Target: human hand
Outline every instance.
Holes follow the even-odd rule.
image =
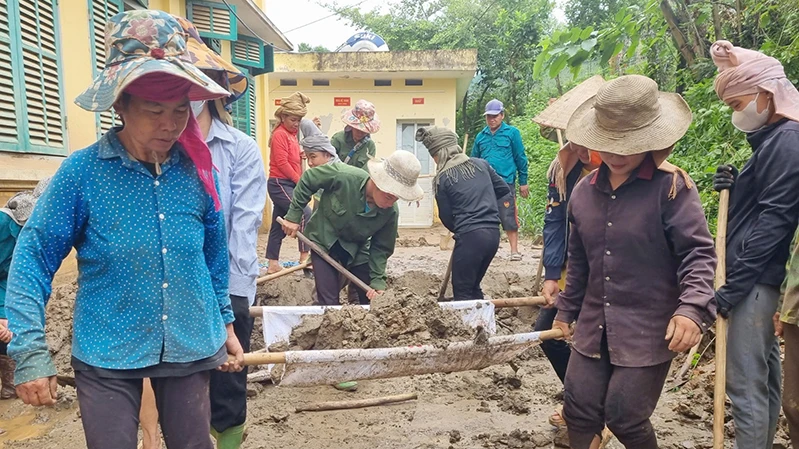
[[[563,333],[563,337],[556,339],[561,340],[571,341],[573,333],[570,324],[556,319],[553,323],[552,330],[559,330]]]
[[[715,298],[717,305],[717,314],[726,320],[729,316],[729,314],[733,307],[731,303],[727,302],[717,291],[715,294]]]
[[[298,223],[294,223],[284,219],[282,225],[283,232],[290,237],[296,237],[296,233],[298,232],[300,227]]]
[[[244,368],[244,351],[234,331],[232,323],[227,325],[226,324],[227,338],[225,344],[226,349],[229,355],[229,357],[227,361],[217,368],[219,371],[226,372],[241,372]]]
[[[317,127],[321,129],[322,125],[322,123],[319,117],[314,117],[312,120],[312,121]]]
[[[717,191],[727,190],[732,188],[738,175],[738,171],[736,167],[729,164],[718,166],[716,173],[713,178],[713,188]]]
[[[692,319],[679,315],[673,316],[668,325],[665,339],[670,341],[669,350],[679,353],[688,350],[700,342],[702,336],[700,327]]]
[[[366,294],[367,298],[371,301],[372,300],[378,296],[384,293],[384,291],[382,290],[378,290],[370,289]]]
[[[781,320],[780,319],[781,315],[778,311],[773,317],[774,326],[775,330],[775,336],[780,337],[784,336],[783,335],[783,324]]]
[[[302,160],[307,160],[307,153],[304,151],[300,151],[300,156]]]
[[[56,404],[57,396],[57,376],[52,376],[48,378],[40,378],[17,386],[16,391],[19,398],[26,404],[34,406],[52,406]]]
[[[553,307],[555,304],[555,300],[559,291],[559,286],[557,281],[553,280],[545,280],[542,291],[542,294],[547,303],[543,307],[548,309]]]
[[[0,342],[6,343],[10,342],[13,335],[8,328],[8,319],[0,319]]]
[[[529,196],[529,186],[527,185],[522,185],[524,186],[520,186],[520,195],[524,198],[528,198]]]

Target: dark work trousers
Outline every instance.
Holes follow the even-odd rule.
[[[584,356],[576,351],[571,355],[565,380],[564,409],[563,415],[567,425],[569,438],[572,449],[588,449],[594,436],[600,435],[605,425],[627,449],[658,449],[657,440],[650,418],[658,402],[672,361],[649,367],[627,367],[615,366],[610,363],[607,340],[603,337],[599,359]]]
[[[452,282],[454,301],[484,299],[480,285],[498,249],[500,240],[500,232],[498,227],[476,229],[455,236],[456,241],[452,256]]]
[[[320,256],[312,251],[311,256],[313,266],[317,297],[317,302],[321,305],[340,305],[340,292],[346,282],[346,278]],[[331,257],[345,267],[359,279],[369,286],[370,282],[370,271],[368,263],[363,264],[353,267],[348,266],[350,255],[336,242],[328,253]],[[358,287],[354,287],[357,291],[358,300],[360,304],[365,305],[370,303],[364,291]]]
[[[286,236],[281,226],[277,221],[278,217],[283,217],[288,212],[293,195],[295,185],[293,181],[285,179],[273,178],[269,178],[267,184],[268,193],[273,205],[272,220],[268,239],[266,255],[268,260],[279,260],[282,241]],[[309,220],[311,215],[311,211],[310,207],[306,206],[303,212],[303,218],[300,224],[300,232],[304,231],[305,226]],[[309,252],[307,246],[299,241],[299,252]]]
[[[75,371],[78,400],[88,449],[136,449],[138,441],[139,416],[141,403],[143,379],[119,379],[98,377],[95,371]],[[211,411],[209,397],[209,371],[204,371],[183,377],[151,378],[161,427],[167,449],[214,449],[210,435],[210,425]]]
[[[541,347],[561,382],[564,382],[571,352],[571,348],[566,341],[552,340],[546,340],[541,343]],[[558,311],[556,307],[550,308],[540,308],[539,313],[534,327],[534,331],[543,331],[552,329],[553,323]]]
[[[230,428],[245,424],[247,413],[247,368],[237,373],[228,373],[215,370],[210,374],[211,426],[218,432],[223,432]],[[249,314],[249,300],[245,297],[231,295],[230,297],[235,319],[233,325],[235,333],[245,353],[250,352],[250,344],[254,321]]]

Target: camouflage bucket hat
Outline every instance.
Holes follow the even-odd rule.
[[[234,102],[244,95],[248,88],[248,79],[242,71],[216,53],[204,43],[195,26],[185,18],[177,16],[173,16],[178,22],[186,35],[186,42],[191,63],[200,70],[217,72],[224,75],[215,80],[229,91],[231,96],[227,99],[226,103],[230,103]]]
[[[105,69],[99,74],[90,87],[76,98],[75,103],[83,109],[99,112],[110,109],[119,96],[127,86],[142,76],[158,72],[186,79],[193,84],[188,95],[191,101],[210,100],[227,97],[230,93],[207,76],[191,63],[191,56],[187,48],[186,35],[176,19],[163,11],[149,10],[121,12],[110,19],[105,29],[105,41],[107,58]]]

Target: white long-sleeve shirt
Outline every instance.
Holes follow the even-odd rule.
[[[231,295],[247,297],[251,306],[254,302],[256,289],[256,279],[259,273],[257,249],[258,231],[261,225],[267,195],[266,178],[263,162],[260,151],[254,139],[235,128],[227,125],[217,119],[213,119],[206,141],[211,151],[213,162],[217,170],[220,188],[220,200],[223,208],[228,239],[230,266],[229,290]]]

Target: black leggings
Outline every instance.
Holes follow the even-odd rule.
[[[286,236],[281,226],[277,221],[277,217],[283,217],[288,212],[293,195],[294,189],[296,185],[290,180],[277,178],[269,178],[267,184],[268,193],[273,204],[272,221],[269,234],[267,246],[266,256],[268,260],[279,260],[282,241]],[[303,212],[303,217],[300,223],[300,232],[304,231],[305,226],[309,220],[311,215],[311,210],[307,205]],[[300,240],[299,245],[299,250],[301,253],[310,251]]]
[[[498,249],[500,240],[500,232],[498,227],[476,229],[455,236],[456,244],[453,250],[452,281],[454,300],[471,300],[484,298],[480,285]]]

